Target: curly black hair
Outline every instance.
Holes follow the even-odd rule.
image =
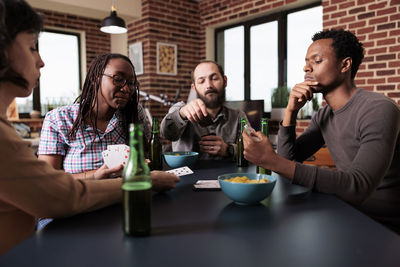
[[[84,134],[85,126],[89,123],[94,129],[96,136],[100,136],[97,126],[97,118],[98,110],[96,110],[97,104],[97,99],[101,85],[101,78],[103,75],[106,67],[111,59],[122,59],[129,63],[134,71],[135,89],[133,96],[129,100],[125,107],[121,111],[123,119],[123,131],[125,134],[125,138],[126,144],[128,144],[129,138],[129,123],[138,123],[138,110],[139,84],[136,78],[135,69],[129,58],[121,54],[106,53],[98,56],[92,62],[87,75],[80,95],[74,103],[79,103],[79,111],[76,120],[74,121],[72,129],[68,132],[68,138],[75,139],[77,131],[80,130]]]
[[[343,59],[349,56],[352,60],[351,73],[351,79],[353,80],[364,57],[364,50],[363,45],[353,33],[349,31],[342,29],[332,29],[318,32],[312,37],[312,41],[316,41],[322,39],[333,39],[332,46],[335,51],[337,59]]]
[[[13,41],[19,33],[24,32],[39,34],[43,26],[43,20],[41,15],[35,11],[33,9],[25,0],[0,0],[0,81],[8,81],[23,87],[27,87],[28,83],[21,75],[17,73],[10,67],[10,63],[6,53],[6,49]]]

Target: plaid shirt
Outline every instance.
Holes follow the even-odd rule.
[[[97,169],[103,165],[102,151],[106,150],[108,145],[125,143],[125,134],[122,129],[121,115],[119,111],[115,112],[109,123],[105,132],[98,130],[100,136],[95,136],[95,130],[90,126],[86,126],[83,132],[79,129],[76,133],[75,139],[70,139],[67,135],[74,123],[79,111],[79,103],[58,108],[47,113],[43,123],[40,140],[38,154],[49,155],[63,155],[63,170],[70,173],[80,173],[92,170]],[[142,107],[139,103],[138,108],[138,116],[139,122],[143,124],[145,137],[149,140],[151,133]]]

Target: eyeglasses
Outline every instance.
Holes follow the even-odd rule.
[[[135,89],[136,87],[137,89],[137,83],[136,79],[134,80],[128,80],[119,75],[113,75],[104,73],[103,75],[108,77],[112,78],[113,82],[114,85],[121,88],[125,86],[127,84],[129,88]]]

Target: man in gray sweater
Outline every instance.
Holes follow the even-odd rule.
[[[342,30],[328,30],[315,34],[306,55],[304,70],[305,74],[304,81],[294,86],[291,91],[283,120],[280,126],[278,137],[278,155],[274,152],[268,139],[259,132],[255,133],[262,141],[257,141],[244,133],[245,156],[249,161],[278,173],[292,180],[292,183],[302,185],[319,192],[334,194],[381,223],[400,234],[400,108],[394,101],[380,94],[357,88],[354,83],[354,78],[363,58],[363,46],[351,32]],[[327,105],[312,117],[309,126],[303,134],[296,139],[295,127],[297,114],[307,101],[311,100],[314,93],[322,93]],[[319,149],[326,144],[338,170],[333,170],[300,164]]]
[[[227,79],[221,66],[213,61],[201,61],[195,68],[192,73],[192,89],[197,93],[197,98],[187,103],[180,102],[171,107],[168,113],[162,121],[160,128],[161,135],[172,142],[172,151],[194,151],[199,152],[199,159],[216,160],[232,158],[236,150],[235,142],[237,134],[237,128],[238,122],[242,116],[246,117],[245,112],[225,107],[225,89],[227,85]]]

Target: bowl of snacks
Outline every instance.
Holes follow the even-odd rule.
[[[218,180],[220,184],[221,189],[225,194],[227,196],[236,203],[242,205],[249,205],[256,204],[266,198],[271,194],[276,183],[276,178],[270,175],[253,173],[231,173],[218,176]]]
[[[198,157],[198,152],[182,152],[176,151],[178,152],[165,152],[163,153],[165,161],[168,165],[168,166],[172,168],[176,168],[185,166],[189,166],[190,167],[194,165]]]

